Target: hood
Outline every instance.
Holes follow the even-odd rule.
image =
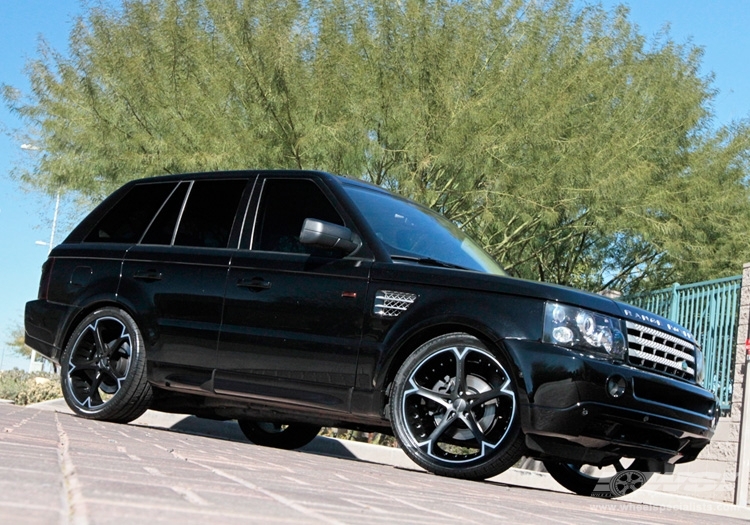
[[[689,330],[670,320],[637,307],[613,300],[607,297],[565,286],[505,276],[499,276],[477,272],[408,264],[377,264],[373,266],[372,279],[378,280],[398,281],[404,283],[414,283],[482,292],[491,292],[563,303],[588,309],[607,315],[625,319],[663,331],[694,343],[695,339]]]

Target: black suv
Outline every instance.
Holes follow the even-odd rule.
[[[70,408],[82,417],[119,422],[133,421],[148,408],[218,419],[237,419],[244,433],[257,444],[294,449],[308,443],[324,425],[395,434],[407,455],[433,473],[467,479],[485,479],[510,468],[523,456],[539,458],[556,481],[576,493],[612,498],[640,487],[653,472],[672,472],[674,464],[694,460],[712,437],[719,411],[714,396],[702,387],[702,352],[689,332],[666,319],[604,297],[567,288],[509,277],[480,247],[444,218],[414,203],[367,184],[321,172],[247,171],[168,176],[134,181],[117,190],[82,221],[44,264],[38,298],[26,304],[26,343],[61,366],[63,393]]]

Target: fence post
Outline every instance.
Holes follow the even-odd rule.
[[[681,320],[679,316],[680,302],[679,292],[680,284],[675,282],[672,286],[672,296],[671,301],[670,312],[668,318],[676,322],[681,323]]]
[[[746,506],[748,501],[748,484],[750,476],[750,385],[748,381],[748,364],[746,344],[750,333],[750,263],[745,263],[743,270],[735,361],[734,384],[731,416],[734,422],[739,417],[739,448],[737,456],[737,461],[735,485],[735,504],[739,506]]]

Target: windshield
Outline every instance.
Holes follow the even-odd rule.
[[[471,270],[499,275],[507,275],[501,267],[477,244],[452,223],[438,214],[413,202],[389,194],[359,186],[344,184],[345,190],[365,216],[372,228],[393,257],[411,257],[424,262],[432,261]]]

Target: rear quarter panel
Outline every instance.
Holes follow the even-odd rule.
[[[122,259],[128,247],[123,245],[117,246],[75,244],[73,245],[62,245],[54,250],[51,255],[55,259],[49,284],[47,301],[53,305],[65,306],[67,314],[57,321],[57,326],[53,333],[53,345],[61,352],[71,331],[82,317],[98,304],[110,304],[117,301],[117,289],[119,282]]]

